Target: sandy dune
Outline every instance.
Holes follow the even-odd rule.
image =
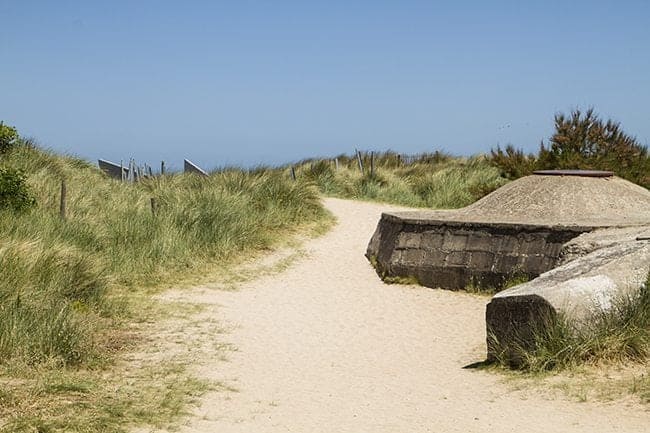
[[[328,235],[305,244],[306,254],[285,271],[243,284],[240,290],[232,292],[204,289],[169,294],[169,298],[205,303],[206,311],[231,330],[225,334],[210,336],[210,322],[203,322],[202,336],[234,345],[237,350],[227,354],[227,360],[197,360],[199,374],[235,388],[237,392],[220,391],[207,394],[193,415],[181,427],[180,432],[351,432],[649,432],[650,413],[640,406],[617,403],[581,403],[513,390],[499,376],[488,372],[461,368],[485,357],[484,311],[487,298],[413,286],[384,285],[362,255],[385,205],[326,199],[325,203],[340,221]],[[188,341],[200,337],[190,333]]]

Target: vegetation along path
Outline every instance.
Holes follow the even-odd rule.
[[[650,418],[647,409],[629,399],[606,403],[580,402],[537,389],[516,390],[498,373],[462,367],[485,358],[484,314],[487,297],[404,285],[387,285],[381,282],[363,255],[382,210],[389,206],[326,198],[326,206],[338,219],[338,224],[327,235],[304,244],[305,253],[285,269],[241,284],[237,290],[225,291],[207,287],[165,294],[167,300],[200,303],[206,308],[197,311],[195,324],[163,335],[192,352],[198,374],[222,386],[204,396],[191,416],[180,425],[180,432],[380,432],[599,432],[646,431]],[[231,347],[224,356],[215,356],[215,348]]]

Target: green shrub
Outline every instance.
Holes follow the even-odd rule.
[[[3,122],[0,122],[0,154],[5,153],[11,149],[17,142],[19,137],[15,128],[3,124]]]
[[[650,186],[650,179],[649,175],[650,163],[646,147],[639,144],[636,139],[622,131],[619,123],[611,120],[603,121],[594,112],[593,107],[583,113],[579,110],[573,111],[570,116],[559,114],[555,116],[555,132],[551,138],[548,147],[542,143],[536,164],[538,169],[557,169],[572,168],[606,170],[614,171],[618,175],[641,185]]]
[[[507,146],[504,152],[498,147],[491,152],[491,163],[501,170],[503,176],[512,179],[530,174],[533,170],[566,169],[609,170],[621,177],[646,187],[650,187],[650,158],[646,147],[639,144],[635,138],[623,132],[619,123],[611,120],[602,121],[591,108],[584,112],[576,109],[568,116],[560,113],[555,116],[555,131],[548,144],[541,143],[539,153],[535,155],[527,155],[511,146]]]
[[[26,183],[26,176],[22,171],[11,168],[0,168],[0,210],[5,209],[10,209],[16,211],[23,211],[31,207],[35,204],[35,199],[32,195]]]
[[[496,149],[492,149],[490,157],[492,164],[499,168],[501,171],[503,176],[509,179],[515,179],[532,174],[536,167],[537,160],[534,154],[525,154],[523,150],[517,149],[511,145],[507,145],[504,151],[498,145]]]

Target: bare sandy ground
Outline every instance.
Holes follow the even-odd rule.
[[[363,256],[381,212],[390,208],[384,205],[329,199],[324,202],[340,221],[330,233],[305,245],[306,253],[284,271],[244,283],[237,292],[205,288],[167,293],[166,299],[203,303],[205,307],[193,325],[168,333],[196,359],[197,374],[237,391],[220,390],[206,394],[194,412],[179,428],[182,433],[243,432],[536,432],[647,432],[650,428],[650,413],[639,405],[619,401],[611,403],[580,403],[530,391],[515,391],[498,374],[462,367],[485,358],[484,311],[488,298],[411,286],[383,284]],[[224,358],[217,355],[224,343],[233,349]]]

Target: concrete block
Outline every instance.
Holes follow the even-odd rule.
[[[498,342],[497,346],[488,339],[488,358],[494,358],[503,347],[508,350],[518,344],[535,344],[531,336],[537,327],[549,326],[549,319],[560,313],[574,322],[577,326],[588,321],[594,315],[612,308],[619,299],[636,295],[645,282],[650,271],[650,241],[621,240],[617,243],[612,243],[542,274],[533,280],[498,293],[493,297],[486,310],[486,320],[488,335]],[[541,255],[532,259],[550,260]]]
[[[498,254],[495,260],[494,270],[499,273],[509,274],[517,271],[521,269],[521,265],[522,257],[516,255],[512,255]]]
[[[444,236],[443,243],[443,250],[451,252],[454,251],[462,251],[466,249],[468,238],[468,236],[464,234],[454,234],[453,232],[449,232]]]
[[[518,251],[521,242],[520,238],[516,235],[499,235],[500,241],[498,244],[498,251],[505,253],[511,253],[514,251]],[[495,244],[496,246],[496,241]]]
[[[401,259],[405,264],[410,265],[422,265],[424,254],[423,250],[417,249],[406,249],[401,251]]]
[[[493,237],[488,232],[479,231],[468,236],[466,248],[469,251],[494,251],[498,250],[501,240],[499,237]]]
[[[441,267],[445,265],[446,259],[449,254],[440,250],[423,250],[422,263],[424,267],[435,266],[439,266]]]
[[[524,236],[520,241],[519,249],[518,250],[520,254],[538,254],[545,251],[546,243],[545,234],[547,237],[548,233],[538,233],[540,234],[530,235]]]
[[[574,228],[550,228],[546,226],[539,227],[508,224],[493,224],[431,220],[416,219],[411,217],[412,213],[404,214],[396,214],[384,213],[368,246],[366,255],[375,263],[378,273],[382,276],[418,276],[423,285],[447,288],[455,290],[463,287],[471,281],[480,281],[486,284],[497,286],[503,283],[510,275],[521,272],[535,276],[553,264],[553,254],[532,260],[535,269],[523,269],[523,264],[527,257],[519,251],[522,241],[540,239],[547,235],[554,239],[570,239],[580,233]],[[544,242],[544,249],[551,243]],[[533,254],[547,254],[543,251]],[[556,246],[552,253],[558,251]]]
[[[523,259],[520,265],[521,270],[526,272],[538,275],[551,269],[545,266],[548,262],[545,255],[541,254],[530,254],[532,255],[523,256],[522,255]]]
[[[398,237],[396,248],[401,249],[420,248],[421,242],[421,234],[413,232],[401,232]]]
[[[122,180],[124,176],[128,176],[129,171],[128,168],[125,168],[120,165],[103,159],[99,159],[98,164],[99,168],[110,177],[118,180]],[[124,175],[121,173],[124,172]]]
[[[189,160],[188,159],[184,159],[184,172],[187,173],[191,173],[200,175],[205,177],[209,176],[208,173],[201,168],[200,167]]]
[[[470,278],[468,273],[465,269],[461,269],[439,268],[432,278],[431,287],[438,288],[444,288],[450,290],[460,290],[466,286]]]
[[[469,266],[470,256],[471,258],[471,253],[464,251],[453,251],[447,254],[447,258],[445,264],[447,266],[462,266],[464,267]]]
[[[443,246],[444,234],[442,233],[432,231],[428,231],[421,234],[421,242],[420,246],[426,250],[441,250]]]
[[[547,242],[544,248],[544,254],[550,257],[557,259],[560,255],[561,249],[562,251],[563,244],[558,242],[552,243]]]
[[[470,268],[474,270],[484,271],[488,271],[492,269],[495,263],[495,254],[490,252],[482,251],[476,251],[471,253],[471,256],[469,264]]]

